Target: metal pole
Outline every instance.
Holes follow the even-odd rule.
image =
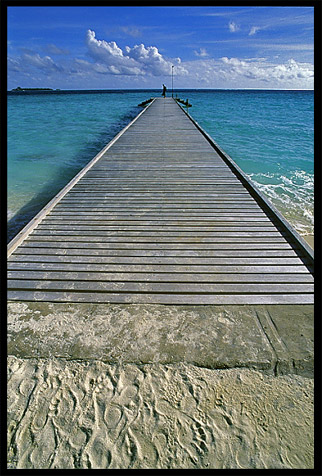
[[[172,99],[173,97],[173,71],[174,65],[172,65]]]

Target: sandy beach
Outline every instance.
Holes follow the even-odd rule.
[[[148,364],[142,365],[134,364],[112,365],[97,361],[80,362],[61,359],[23,359],[9,357],[9,468],[139,469],[282,468],[313,468],[313,379],[293,375],[273,377],[254,370],[240,369],[214,370],[181,363],[172,365]]]

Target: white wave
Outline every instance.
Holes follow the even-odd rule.
[[[7,212],[7,220],[9,220],[15,215],[15,211],[14,211],[10,209],[8,209]]]
[[[300,234],[304,235],[314,233],[314,197],[313,193],[314,187],[314,176],[303,171],[297,170],[290,177],[267,172],[265,173],[250,174],[251,179],[258,189],[266,195],[273,204]],[[264,177],[265,183],[261,183]],[[266,183],[269,178],[270,183]]]

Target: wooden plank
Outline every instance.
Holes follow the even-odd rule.
[[[229,216],[238,216],[247,214],[247,216],[262,216],[263,214],[260,208],[248,203],[242,204],[242,213],[240,210],[240,204],[228,202],[226,204],[220,203],[215,203],[211,209],[207,204],[200,203],[194,204],[180,204],[174,203],[171,207],[169,203],[165,205],[152,203],[149,206],[132,203],[128,204],[117,205],[116,202],[103,203],[93,204],[82,202],[73,202],[73,204],[62,203],[61,205],[55,207],[55,211],[52,211],[49,216],[55,216],[59,214],[62,216],[67,215],[89,214],[98,212],[107,213],[111,216],[128,215],[130,216],[144,214],[148,212],[152,215],[167,215],[184,216],[188,214],[191,216],[226,216],[229,212]]]
[[[75,241],[68,242],[54,241],[32,241],[29,237],[19,248],[15,253],[32,248],[47,249],[45,248],[53,249],[57,248],[62,249],[76,249],[80,250],[84,249],[99,250],[126,250],[124,249],[133,250],[179,250],[188,251],[217,250],[221,251],[228,250],[233,250],[241,253],[245,250],[255,251],[260,250],[267,251],[294,250],[287,242],[251,243],[231,243],[227,242],[207,243],[168,243],[164,243],[118,242],[95,242],[89,241],[85,242]]]
[[[42,262],[86,263],[117,264],[156,264],[165,265],[169,264],[188,265],[210,264],[217,265],[299,265],[303,263],[299,257],[258,257],[260,258],[252,257],[239,258],[233,257],[198,257],[168,257],[164,256],[158,257],[145,255],[141,257],[129,256],[125,257],[119,256],[105,256],[99,255],[81,256],[77,255],[73,256],[69,255],[39,255],[35,254],[14,254],[9,261]]]
[[[293,249],[284,250],[256,250],[252,249],[244,250],[239,249],[229,250],[166,250],[158,249],[154,250],[144,249],[139,250],[135,249],[127,249],[123,250],[115,249],[71,248],[73,249],[52,247],[48,248],[20,246],[18,250],[15,252],[15,256],[22,254],[38,255],[85,256],[83,255],[92,256],[136,256],[149,257],[147,256],[169,257],[173,256],[188,257],[199,257],[203,258],[212,257],[297,257],[298,255]]]
[[[198,231],[198,238],[195,232],[191,231],[164,231],[161,229],[156,231],[146,230],[137,231],[133,230],[121,231],[123,230],[108,231],[104,230],[100,231],[94,231],[90,230],[86,231],[86,236],[89,237],[95,236],[108,237],[118,236],[119,237],[149,237],[154,240],[158,237],[176,237],[180,240],[185,237],[194,239],[198,241],[200,237],[210,238],[229,237],[233,238],[234,237],[244,238],[249,237],[255,238],[280,236],[279,232],[273,228],[264,231],[245,229],[241,229],[237,227],[228,231],[221,229],[217,231]],[[39,228],[33,231],[33,236],[64,236],[64,240],[68,236],[78,236],[83,237],[84,235],[81,230],[53,230],[39,229]]]
[[[237,283],[219,283],[215,284],[201,283],[172,283],[130,282],[107,282],[52,280],[27,280],[9,279],[8,284],[9,289],[22,290],[28,289],[41,290],[78,291],[117,292],[139,293],[139,292],[176,294],[187,293],[201,294],[205,293],[210,294],[216,294],[220,293],[227,294],[233,294],[252,293],[257,294],[261,293],[266,294],[273,294],[277,293],[284,294],[313,293],[313,284],[307,283],[293,284],[271,283],[267,284],[249,283],[245,284]]]
[[[68,194],[68,196],[64,197],[64,202],[79,202],[78,198],[83,202],[86,201],[96,200],[103,201],[118,201],[120,197],[123,200],[134,201],[138,203],[145,203],[147,199],[151,199],[156,202],[162,198],[162,203],[180,203],[195,204],[201,202],[206,204],[232,202],[240,204],[247,203],[259,206],[245,191],[242,191],[237,193],[214,191],[209,197],[208,194],[185,194],[182,196],[171,194],[165,194],[151,197],[147,197],[139,193],[134,194],[130,193],[125,193],[119,194],[119,198],[112,194],[106,194],[95,197],[95,194],[90,195],[78,194],[80,197],[76,197],[76,194]]]
[[[185,220],[194,221],[197,217],[200,221],[209,220],[217,220],[219,219],[233,221],[236,219],[242,221],[261,219],[260,221],[269,221],[264,213],[256,211],[248,211],[240,212],[232,211],[228,216],[227,211],[222,210],[215,213],[205,211],[177,210],[176,211],[150,210],[143,211],[138,209],[116,210],[118,211],[99,209],[86,209],[80,208],[81,211],[71,211],[72,209],[65,211],[57,210],[54,214],[53,212],[46,218],[46,222],[50,221],[54,222],[68,220],[75,220],[75,217],[90,220],[100,220],[104,219],[109,221],[130,219],[131,220],[141,220],[139,219],[154,220],[157,218],[160,220]]]
[[[149,172],[149,178],[146,178],[146,171],[139,172],[136,168],[133,170],[119,170],[96,174],[95,176],[92,174],[81,179],[75,186],[77,189],[86,187],[87,185],[104,186],[108,186],[112,187],[121,185],[126,186],[131,186],[139,184],[142,186],[174,186],[178,185],[207,186],[211,186],[219,184],[233,184],[238,183],[238,179],[230,172],[226,171],[217,172],[214,177],[209,178],[209,170],[202,173],[195,170],[193,174],[189,176],[186,169],[181,172],[176,172],[172,169],[165,173],[161,173],[158,171],[155,173]],[[162,179],[162,183],[160,183],[160,179]]]
[[[235,199],[230,197],[225,199],[215,200],[197,199],[193,201],[189,200],[177,199],[172,201],[167,199],[162,199],[162,201],[151,199],[150,200],[142,198],[135,200],[121,198],[117,199],[113,198],[109,199],[98,199],[98,198],[89,200],[81,199],[77,200],[73,199],[68,199],[62,200],[61,207],[73,207],[76,211],[81,208],[86,207],[114,208],[118,209],[127,208],[142,209],[147,207],[161,209],[203,209],[201,208],[209,209],[212,204],[214,211],[225,208],[228,210],[236,208],[237,209],[250,210],[254,209],[259,210],[260,208],[253,202],[249,199]]]
[[[223,235],[212,237],[208,237],[192,235],[189,237],[180,235],[178,243],[181,244],[203,244],[226,243],[234,244],[245,243],[268,243],[288,243],[281,235],[277,233],[274,237],[270,234],[267,236],[237,236],[234,234],[228,237]],[[77,242],[106,243],[149,243],[162,244],[169,243],[173,244],[174,240],[173,236],[161,236],[158,234],[153,237],[143,235],[130,237],[126,236],[96,236],[72,235],[68,236],[64,233],[64,242]],[[61,235],[40,235],[33,232],[28,239],[31,242],[35,241],[40,242],[62,242]]]
[[[97,185],[114,185],[121,183],[124,185],[131,185],[136,183],[135,177],[141,185],[179,185],[183,184],[192,185],[215,185],[222,182],[224,183],[231,182],[234,184],[238,183],[238,179],[229,170],[223,170],[219,164],[213,167],[209,167],[199,168],[191,166],[179,169],[178,167],[166,167],[166,162],[163,161],[164,170],[161,170],[155,166],[149,169],[149,176],[139,163],[135,166],[132,160],[131,167],[127,163],[108,164],[102,169],[95,169],[78,183],[79,186],[87,184],[97,183]],[[116,158],[114,160],[120,162]]]
[[[163,183],[160,187],[160,183],[143,183],[138,180],[134,183],[126,183],[122,180],[117,183],[112,183],[109,181],[103,184],[90,184],[95,187],[95,192],[104,192],[117,191],[128,192],[126,191],[135,192],[176,192],[186,192],[188,191],[199,192],[203,191],[210,192],[215,189],[221,189],[225,190],[241,188],[238,184],[232,181],[222,180],[211,183],[200,183],[199,181],[195,183]],[[73,192],[78,193],[80,192],[89,193],[88,184],[81,184],[74,187]]]
[[[244,190],[239,184],[227,179],[222,179],[212,183],[202,182],[199,180],[194,182],[192,181],[170,182],[166,177],[156,177],[153,182],[151,179],[150,183],[142,182],[139,177],[135,183],[123,180],[112,182],[108,176],[104,182],[98,183],[97,182],[80,184],[80,185],[74,188],[73,193],[84,193],[87,195],[92,192],[105,193],[115,192],[130,193],[146,191],[147,192],[156,193],[163,192],[161,193],[194,192],[223,192],[233,190]]]
[[[62,225],[71,224],[87,224],[94,225],[98,222],[116,224],[134,224],[135,226],[144,225],[162,226],[167,225],[185,225],[190,224],[194,226],[211,226],[212,224],[221,225],[227,223],[231,224],[236,222],[241,223],[245,226],[250,226],[262,223],[268,224],[274,226],[270,220],[264,215],[258,215],[254,217],[243,214],[227,216],[203,217],[198,215],[194,216],[182,217],[177,215],[164,217],[157,214],[153,216],[147,215],[126,215],[126,217],[122,217],[118,215],[108,214],[104,215],[83,213],[72,215],[50,215],[38,226],[56,224]],[[79,219],[75,218],[75,216],[80,216],[83,218]]]
[[[51,213],[57,213],[69,210],[76,213],[83,210],[103,210],[107,212],[124,211],[141,211],[151,210],[152,214],[159,210],[164,212],[168,211],[173,212],[188,211],[214,214],[221,213],[229,214],[234,212],[239,213],[243,212],[250,213],[264,213],[260,207],[253,201],[249,199],[242,199],[234,200],[230,197],[226,199],[201,200],[191,201],[191,197],[189,200],[173,200],[175,201],[164,200],[160,201],[152,200],[147,203],[146,199],[131,200],[131,199],[121,201],[114,199],[98,201],[92,200],[67,200],[63,199],[55,208]]]
[[[161,196],[181,196],[188,195],[192,193],[198,197],[216,194],[221,192],[237,194],[245,193],[242,187],[237,185],[227,184],[201,185],[200,184],[192,185],[161,186],[154,185],[156,186],[140,185],[138,182],[134,187],[122,185],[116,186],[95,186],[92,191],[85,187],[77,187],[70,195],[74,197],[84,195],[85,198],[90,197],[95,194],[99,197],[108,196],[126,196],[130,194],[142,195],[140,194],[155,196],[156,198]]]
[[[221,265],[192,265],[148,264],[131,264],[83,263],[53,262],[28,262],[10,261],[8,264],[8,270],[39,270],[72,271],[109,272],[126,273],[130,272],[145,273],[176,273],[180,274],[185,273],[212,273],[226,274],[273,273],[289,273],[293,274],[302,273],[308,273],[308,268],[304,265],[259,265],[229,265],[225,264]]]
[[[106,303],[130,303],[179,305],[180,304],[213,304],[217,305],[232,304],[246,304],[250,305],[277,304],[314,304],[314,298],[312,294],[265,294],[251,295],[239,294],[233,295],[217,294],[219,295],[188,294],[166,295],[162,294],[142,293],[138,294],[132,293],[116,294],[118,293],[95,293],[91,292],[85,293],[77,293],[70,291],[66,292],[34,291],[27,291],[23,290],[17,291],[8,290],[8,300],[31,301],[62,302]]]
[[[169,274],[160,272],[158,273],[144,273],[128,272],[118,273],[114,272],[76,271],[54,271],[37,269],[39,270],[8,270],[8,278],[12,279],[27,280],[31,280],[35,279],[40,280],[56,280],[89,281],[118,281],[123,282],[134,281],[163,282],[171,283],[176,282],[190,282],[221,283],[225,282],[230,283],[288,283],[292,284],[297,283],[313,283],[313,278],[311,274],[307,273],[298,274],[286,273],[271,274],[267,273],[248,273],[233,274],[190,273],[173,273]]]
[[[219,231],[228,232],[241,232],[245,231],[256,232],[269,232],[272,230],[276,230],[273,224],[269,223],[255,226],[254,222],[248,223],[234,224],[234,226],[229,226],[229,223],[215,223],[211,226],[192,224],[188,226],[178,224],[174,225],[163,224],[146,224],[136,223],[127,225],[125,224],[117,226],[113,223],[104,222],[85,222],[84,224],[78,225],[71,223],[70,225],[62,223],[52,224],[43,223],[37,227],[39,231],[62,231],[66,230],[75,232],[80,231],[85,231],[102,232],[107,231],[108,233],[113,231],[122,232],[137,232],[141,231],[152,232],[162,232],[172,231],[180,233],[185,232],[195,232],[197,227],[198,233],[213,232]]]

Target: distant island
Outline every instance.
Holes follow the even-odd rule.
[[[27,91],[54,91],[54,89],[50,88],[24,88],[18,87],[11,90],[13,92],[18,91],[16,92]],[[61,89],[56,89],[56,91],[60,90]]]

